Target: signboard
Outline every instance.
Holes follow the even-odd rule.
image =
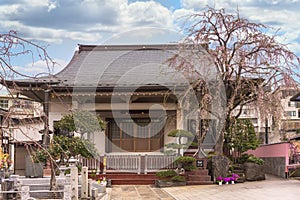
[[[204,167],[204,160],[196,160],[196,167]]]

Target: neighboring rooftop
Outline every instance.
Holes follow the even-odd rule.
[[[298,93],[291,98],[290,100],[293,101],[300,102],[300,92]]]

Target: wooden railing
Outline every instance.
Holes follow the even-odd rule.
[[[175,163],[174,162],[176,158],[176,156],[157,155],[145,155],[145,169],[144,171],[145,173],[150,172],[157,171],[161,169],[175,169],[176,167]]]
[[[107,171],[112,170],[126,172],[137,172],[139,175],[141,172],[141,155],[107,155],[106,158],[106,165],[104,161],[104,167],[106,166],[106,172]]]
[[[82,166],[87,166],[90,171],[100,171],[101,167],[101,162],[100,157],[98,158],[87,159],[85,158],[81,158],[80,161],[82,164]]]
[[[82,165],[88,167],[90,171],[95,171],[100,172],[104,174],[108,172],[123,172],[138,173],[138,174],[158,171],[162,169],[175,169],[176,167],[175,162],[176,156],[156,155],[144,155],[138,154],[134,155],[128,154],[108,154],[95,159],[86,159],[82,158],[81,161]]]

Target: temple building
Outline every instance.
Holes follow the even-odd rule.
[[[45,130],[53,131],[53,124],[58,121],[66,114],[73,110],[86,110],[91,111],[100,116],[107,124],[106,132],[89,134],[85,137],[93,141],[101,154],[126,152],[135,153],[146,153],[162,154],[165,150],[165,143],[176,142],[176,138],[168,137],[167,134],[173,129],[185,129],[193,132],[191,124],[195,122],[196,109],[186,104],[192,104],[191,97],[187,100],[187,96],[194,96],[191,86],[191,78],[176,70],[170,66],[170,59],[177,53],[179,48],[178,44],[164,44],[162,45],[80,45],[68,65],[60,73],[43,77],[11,81],[7,80],[6,84],[17,93],[19,93],[44,104],[44,109],[47,120]],[[207,148],[212,148],[216,138],[210,137]],[[198,52],[205,54],[203,49],[199,49]]]

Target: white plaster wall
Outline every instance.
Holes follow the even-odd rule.
[[[175,129],[178,129],[178,123],[181,123],[182,122],[181,118],[179,121],[178,118],[178,114],[177,112],[176,116],[172,115],[172,114],[167,118],[165,127],[164,132],[165,133],[164,142],[165,144],[170,143],[174,143],[176,142],[176,138],[172,137],[170,137],[169,138],[168,133],[171,131]],[[177,115],[177,119],[176,117]]]
[[[105,132],[103,131],[101,132],[96,132],[92,134],[91,133],[90,140],[90,141],[94,143],[96,148],[97,149],[99,154],[105,154]]]
[[[38,141],[42,139],[42,134],[38,132],[44,128],[44,127],[43,123],[38,123],[34,124],[22,124],[17,126],[12,129],[12,133],[13,141],[19,142]]]
[[[53,131],[53,122],[55,121],[59,121],[65,114],[69,113],[72,108],[72,104],[68,101],[71,99],[51,99],[51,101],[49,105],[49,129]]]

